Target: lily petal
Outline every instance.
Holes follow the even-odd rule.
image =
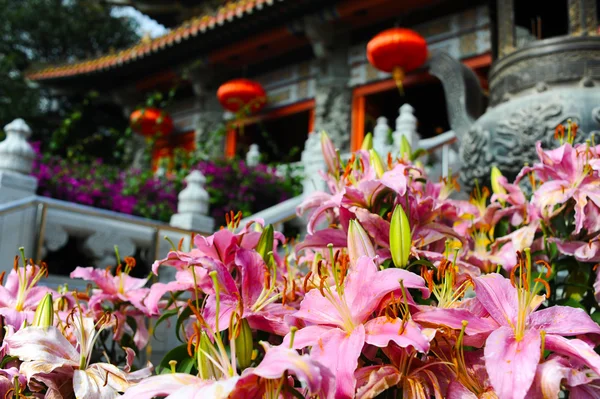
[[[484,353],[486,368],[491,382],[499,397],[505,399],[524,399],[535,377],[535,372],[540,359],[541,339],[539,331],[531,330],[527,331],[522,339],[517,341],[511,328],[502,327],[491,333],[486,342]]]

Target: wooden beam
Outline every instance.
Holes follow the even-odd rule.
[[[260,114],[237,120],[230,121],[230,125],[241,126],[246,126],[260,122],[262,122],[287,116],[300,112],[309,111],[315,107],[315,99],[310,99],[285,106],[268,111],[263,114]]]

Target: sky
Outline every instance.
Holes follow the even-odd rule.
[[[139,36],[144,36],[147,32],[153,38],[163,35],[169,31],[165,27],[149,17],[143,14],[134,8],[129,6],[125,6],[123,7],[112,7],[111,14],[116,17],[124,16],[128,16],[136,20],[139,24]]]

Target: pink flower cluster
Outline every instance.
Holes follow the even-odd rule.
[[[294,245],[261,221],[238,227],[240,215],[231,216],[227,227],[208,237],[196,236],[188,252],[178,247],[152,266],[154,275],[170,267],[176,278],[147,286],[147,281],[127,275],[135,263],[130,258],[114,272],[79,267],[71,276],[96,283],[96,289],[75,295],[34,287],[44,269],[16,266],[4,285],[0,306],[5,328],[1,349],[5,357],[0,375],[0,393],[41,397],[132,398],[373,398],[378,397],[491,399],[556,398],[568,392],[570,398],[600,398],[600,356],[594,351],[600,338],[598,288],[594,264],[600,261],[600,145],[564,143],[550,152],[537,147],[540,162],[525,168],[513,183],[493,169],[490,190],[479,186],[468,201],[450,197],[457,185],[452,179],[433,184],[407,148],[400,158],[383,160],[369,147],[356,152],[348,162],[343,163],[328,137],[321,138],[328,171],[322,175],[330,190],[308,196],[297,212],[308,215],[306,238]],[[155,327],[170,316],[182,345],[167,354],[151,378],[148,366],[133,372],[135,351],[148,345],[147,318]],[[45,320],[43,296],[52,295],[52,321]],[[120,347],[131,341],[135,349],[111,350],[111,341]]]

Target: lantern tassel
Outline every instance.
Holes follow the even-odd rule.
[[[404,71],[401,67],[394,67],[393,71],[392,72],[392,76],[395,82],[399,92],[401,96],[404,96],[403,83],[402,83],[404,79],[405,76]]]

